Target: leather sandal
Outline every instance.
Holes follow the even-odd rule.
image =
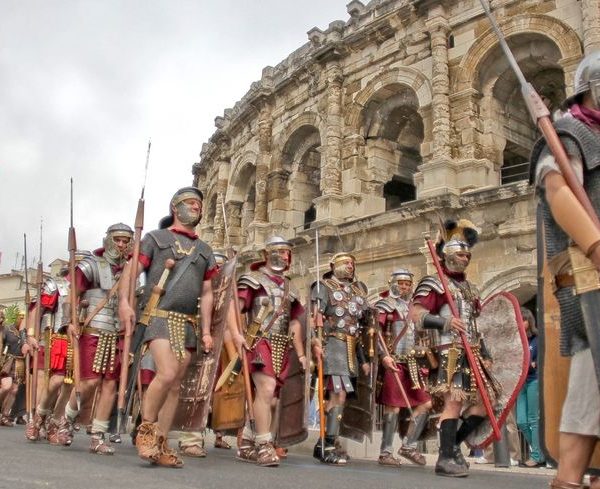
[[[400,460],[396,458],[390,453],[385,452],[385,453],[380,454],[379,458],[378,459],[378,464],[380,465],[394,467],[401,467],[401,464],[402,465]]]
[[[242,439],[237,451],[236,458],[244,462],[257,463],[258,455],[256,447],[253,441],[245,439]]]
[[[166,438],[162,437],[162,442],[160,448],[160,453],[157,458],[152,460],[152,463],[159,466],[171,468],[182,468],[184,464],[183,460],[178,456],[177,451],[172,449],[168,447],[167,443]]]
[[[272,443],[268,441],[267,443],[263,443],[257,446],[257,465],[265,467],[274,467],[279,465],[280,460]]]
[[[157,423],[143,422],[139,426],[135,445],[138,451],[138,455],[144,460],[150,461],[154,461],[158,459],[161,453],[161,445],[164,439],[158,428]]]
[[[216,439],[215,437],[214,446],[215,448],[224,449],[229,449],[232,447],[221,437],[217,437]]]
[[[418,465],[426,465],[426,459],[423,454],[422,454],[415,448],[409,448],[401,447],[398,451],[399,455]]]
[[[115,451],[113,447],[110,444],[110,442],[105,441],[104,433],[93,433],[91,436],[91,442],[89,450],[92,453],[103,455],[113,455]]]
[[[205,458],[207,455],[207,451],[204,447],[197,444],[183,446],[180,442],[179,447],[181,455],[189,457],[198,458]]]

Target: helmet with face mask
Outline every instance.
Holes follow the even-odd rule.
[[[446,220],[441,227],[436,246],[437,253],[443,261],[448,271],[452,272],[463,273],[468,265],[470,261],[471,248],[477,243],[479,232],[473,223],[466,219],[461,219],[457,221],[453,220]],[[459,254],[469,254],[469,259],[465,264],[465,261],[458,258]]]
[[[134,232],[129,226],[123,223],[117,223],[108,227],[103,242],[104,252],[103,257],[107,259],[110,262],[117,265],[127,260],[132,250]],[[129,240],[127,246],[121,250],[117,247],[115,240],[117,238],[126,238]]]
[[[585,56],[578,66],[574,78],[574,92],[572,96],[566,99],[565,103],[568,107],[575,103],[580,95],[589,92],[593,101],[595,108],[600,110],[600,51],[596,51]]]
[[[392,297],[399,298],[405,298],[405,296],[409,295],[411,291],[401,293],[398,282],[402,281],[409,282],[412,284],[414,275],[409,270],[404,268],[400,268],[392,272],[390,277],[389,284],[389,290]]]
[[[201,204],[203,200],[203,194],[197,187],[183,187],[175,192],[170,202],[169,208],[170,214],[160,220],[159,225],[160,230],[170,227],[174,222],[174,215],[176,215],[180,222],[184,225],[194,227],[199,223],[202,217],[201,207],[199,212],[192,208],[189,203],[185,202],[189,199],[199,200]]]
[[[353,280],[355,273],[355,265],[356,259],[352,254],[344,252],[334,254],[329,262],[331,271],[336,278],[342,280]]]
[[[266,266],[273,271],[277,273],[282,273],[289,269],[291,262],[293,244],[280,236],[274,236],[269,238],[265,244],[264,255]],[[281,250],[287,251],[287,259],[282,255]]]

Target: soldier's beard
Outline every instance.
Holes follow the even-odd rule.
[[[200,221],[202,216],[201,212],[196,212],[188,205],[184,202],[181,202],[175,206],[175,211],[178,219],[184,226],[195,227]]]
[[[455,255],[447,255],[445,258],[445,265],[448,271],[455,273],[464,273],[470,261],[465,263],[461,261],[456,260]]]

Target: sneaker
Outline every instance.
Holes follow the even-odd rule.
[[[491,464],[493,463],[483,456],[481,456],[474,460],[474,463],[477,464]]]
[[[518,461],[514,459],[510,458],[510,466],[514,467],[519,466],[519,461]]]
[[[119,433],[111,433],[113,434],[109,434],[109,440],[111,443],[115,443],[120,444],[123,442]]]

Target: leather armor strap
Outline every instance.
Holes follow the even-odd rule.
[[[405,335],[407,331],[409,326],[408,321],[407,322],[406,320],[405,325],[398,335],[397,335],[392,344],[391,353],[395,351],[397,346],[401,340]]]
[[[148,324],[150,319],[155,317],[156,318],[168,319],[171,311],[161,309],[157,309],[151,313],[144,312],[140,318],[139,322],[143,324]],[[183,318],[191,323],[195,326],[197,325],[197,317],[192,315],[185,314],[177,312],[178,315],[183,316]]]
[[[285,279],[284,280],[284,285],[283,298],[279,308],[275,311],[271,319],[265,328],[259,332],[261,336],[266,336],[273,326],[278,318],[282,315],[289,302],[289,287],[290,281]]]
[[[329,337],[334,337],[342,341],[347,342],[349,337],[353,338],[352,336],[345,333],[339,332],[335,332],[331,333],[328,333],[324,336]]]

